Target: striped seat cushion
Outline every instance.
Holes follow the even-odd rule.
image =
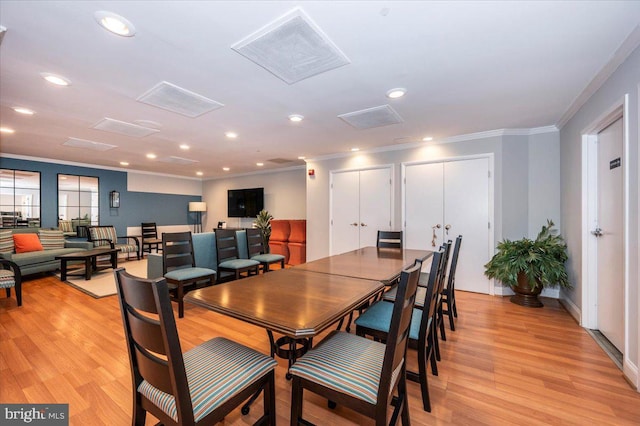
[[[248,267],[256,266],[260,264],[257,260],[244,259],[235,259],[222,262],[217,266],[222,268],[235,269],[240,269]]]
[[[114,246],[115,248],[120,250],[121,253],[135,253],[138,251],[138,247],[134,244],[115,244]]]
[[[0,269],[0,288],[7,288],[14,287],[15,285],[15,279],[14,274],[11,270]]]
[[[416,294],[416,297],[414,305],[420,308],[424,308],[424,305],[426,297],[426,287],[418,286]],[[392,302],[395,301],[396,296],[397,292],[397,285],[391,289],[383,294],[383,300]]]
[[[292,375],[300,377],[372,404],[376,403],[386,346],[384,344],[345,332],[335,332],[315,348],[309,351],[294,363],[289,370]],[[397,375],[399,369],[393,374]]]
[[[256,351],[224,338],[219,337],[208,341],[183,354],[187,379],[191,396],[195,421],[197,422],[239,392],[274,369],[277,363],[274,359]],[[137,390],[177,422],[177,413],[174,396],[163,392],[143,381]]]
[[[375,303],[362,314],[355,321],[356,326],[360,326],[366,328],[383,332],[387,332],[390,326],[393,308],[393,304],[386,301],[380,301]],[[423,310],[414,307],[412,315],[410,330],[410,340],[418,340],[419,338],[420,323],[422,319]],[[428,321],[432,321],[430,317]]]
[[[59,249],[65,247],[65,243],[63,231],[57,230],[46,230],[40,229],[38,232],[40,241],[42,245],[44,250],[51,249]]]
[[[0,252],[7,253],[12,253],[15,251],[12,231],[9,229],[5,230],[0,230]]]

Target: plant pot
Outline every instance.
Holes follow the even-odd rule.
[[[538,297],[542,290],[542,285],[539,284],[532,290],[528,280],[524,273],[518,273],[518,285],[511,288],[515,293],[510,299],[511,302],[526,307],[543,307],[542,302],[538,298]]]

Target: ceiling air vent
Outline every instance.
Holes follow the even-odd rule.
[[[163,157],[156,160],[162,162],[166,163],[182,165],[188,165],[196,163],[200,162],[198,161],[174,156],[171,156],[167,157]]]
[[[349,64],[349,60],[340,50],[300,8],[296,8],[282,17],[274,21],[242,40],[231,46],[232,49],[264,68],[288,84],[292,84],[315,75]]]
[[[350,125],[358,129],[365,129],[379,127],[394,124],[402,123],[404,121],[395,110],[388,105],[385,105],[339,115],[338,117]]]
[[[147,92],[137,98],[137,101],[161,108],[167,110],[193,118],[197,117],[208,112],[224,107],[225,105],[167,82],[164,81],[159,83]]]
[[[105,151],[117,148],[117,146],[104,143],[101,143],[93,141],[75,138],[70,137],[67,141],[62,144],[62,145],[75,148],[79,148],[92,150],[97,151]]]
[[[117,120],[109,118],[104,118],[96,124],[93,128],[96,129],[120,134],[135,137],[144,137],[159,132],[159,130]]]

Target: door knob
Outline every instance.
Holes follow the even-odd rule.
[[[591,231],[592,234],[597,237],[601,237],[603,234],[602,229],[598,227],[594,229],[596,230]]]
[[[449,225],[448,223],[446,226],[445,224],[446,235],[449,235],[449,230],[451,227],[450,223]]]
[[[367,226],[367,224],[361,223],[360,226],[365,227]]]
[[[358,223],[352,223],[349,225],[354,226],[358,226]]]

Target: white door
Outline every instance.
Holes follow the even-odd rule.
[[[377,230],[390,230],[392,206],[391,199],[391,167],[332,173],[331,186],[331,256],[367,246],[376,246]]]
[[[598,326],[599,331],[617,348],[622,352],[624,345],[624,279],[623,275],[624,267],[623,232],[623,168],[626,167],[623,156],[623,124],[621,118],[598,134],[598,224],[601,234],[597,239],[597,283],[598,292],[597,296]]]
[[[490,259],[489,198],[489,161],[486,157],[477,159],[409,165],[405,169],[404,230],[408,248],[425,248],[432,249],[438,247],[447,240],[454,240],[459,235],[463,236],[461,250],[456,273],[456,289],[489,294],[490,282],[484,275],[484,265]]]

